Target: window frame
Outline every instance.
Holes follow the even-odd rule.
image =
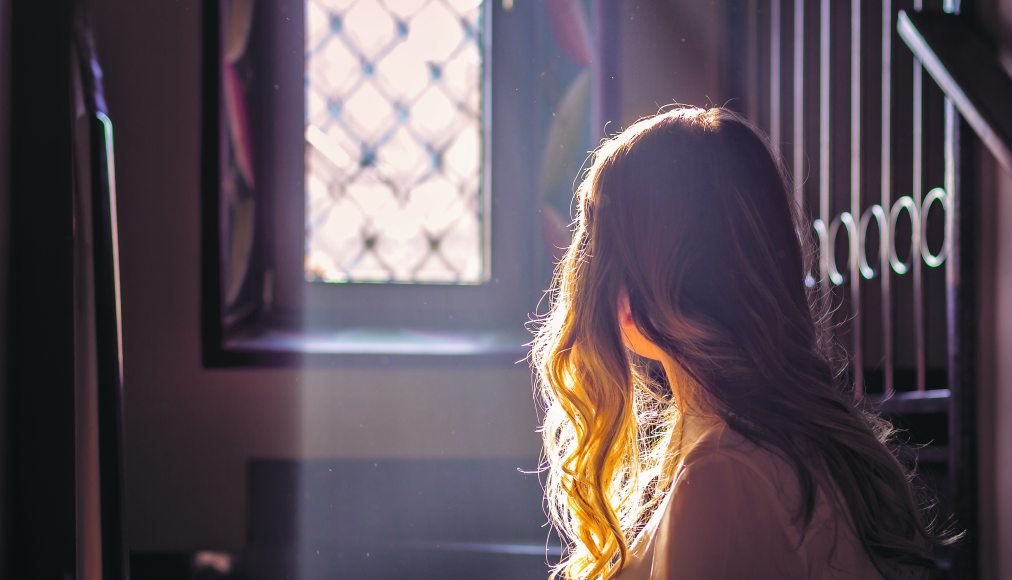
[[[220,160],[223,153],[220,103],[222,3],[204,3],[202,181],[203,239],[202,323],[205,367],[339,365],[514,365],[525,357],[530,336],[526,326],[547,284],[551,257],[540,247],[537,172],[531,168],[543,134],[524,113],[529,101],[511,94],[522,90],[536,91],[536,71],[527,57],[535,51],[524,38],[541,13],[538,5],[517,4],[508,10],[501,2],[486,0],[482,6],[481,39],[484,63],[482,107],[483,121],[482,193],[486,224],[486,282],[475,285],[431,284],[323,283],[306,281],[304,269],[305,228],[304,79],[304,0],[289,0],[257,6],[282,21],[253,31],[258,45],[288,56],[257,72],[264,101],[256,105],[270,122],[254,142],[254,162],[257,169],[257,232],[250,275],[256,301],[235,312],[226,312],[223,303],[222,245],[220,225]],[[601,95],[616,94],[614,82],[604,86],[599,80],[593,93],[595,120],[602,117]],[[596,38],[602,54],[606,42],[617,42],[617,26],[609,26]],[[279,192],[297,187],[299,194],[284,196]],[[600,19],[600,2],[592,2],[595,17]],[[295,87],[299,90],[279,91],[278,87]],[[615,61],[605,57],[602,68]],[[264,162],[281,156],[282,162]]]

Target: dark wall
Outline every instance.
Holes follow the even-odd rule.
[[[10,0],[0,0],[0,571],[6,570],[6,548],[7,542],[6,529],[7,511],[6,478],[8,473],[7,464],[7,450],[8,438],[5,427],[10,424],[7,418],[8,377],[7,350],[8,346],[7,285],[10,276],[8,266],[9,230],[8,226],[9,206],[9,98],[10,80],[9,71],[10,37],[9,32]]]
[[[72,0],[57,0],[43,3],[11,2],[10,27],[10,115],[8,226],[8,327],[9,416],[8,497],[11,578],[72,578],[76,565],[74,415],[74,240],[70,90],[70,52]]]
[[[616,132],[640,118],[657,112],[658,108],[675,103],[698,106],[721,104],[727,98],[720,84],[721,30],[726,11],[725,0],[684,1],[624,0],[618,12],[621,19],[619,64],[621,77],[619,90],[620,112],[620,127],[609,127],[609,133]],[[743,4],[741,10],[755,9],[752,3]]]
[[[1012,464],[1007,460],[1012,454],[1012,356],[1012,307],[1012,253],[1012,173],[1002,169],[986,149],[979,147],[977,154],[980,164],[972,179],[978,184],[980,227],[980,289],[978,298],[980,306],[980,370],[978,407],[979,475],[982,578],[1012,578],[1012,513]],[[999,58],[1007,73],[1012,75],[1012,0],[982,0],[973,2],[963,1],[977,27],[995,42]]]

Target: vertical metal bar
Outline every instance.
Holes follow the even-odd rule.
[[[916,387],[918,391],[924,391],[926,387],[926,362],[923,284],[922,267],[923,261],[920,254],[921,236],[921,226],[915,212],[911,212],[912,229],[911,244],[911,254],[913,285],[914,331],[915,337],[914,341],[916,365]],[[913,174],[911,195],[916,208],[920,208],[922,199],[923,177],[923,88],[922,67],[917,59],[914,59],[913,80]],[[914,0],[914,10],[919,11],[923,9],[923,0]]]
[[[774,150],[780,153],[781,143],[781,110],[782,106],[781,99],[781,0],[770,0],[770,138]]]
[[[820,153],[819,215],[825,228],[830,226],[830,182],[829,177],[830,153],[830,0],[821,0],[820,15],[820,133],[819,141]],[[821,237],[820,260],[820,277],[827,293],[831,292],[831,282],[829,278],[829,254],[832,250],[828,234]]]
[[[793,95],[793,131],[794,137],[793,160],[793,174],[795,182],[795,198],[799,209],[804,209],[804,126],[804,8],[805,0],[794,0],[794,36],[793,59],[794,74]]]
[[[851,193],[850,213],[856,219],[860,219],[861,211],[861,45],[861,0],[851,0],[851,105],[850,109],[851,141],[850,155],[851,167],[850,184]],[[860,398],[864,392],[863,330],[861,306],[861,276],[858,252],[864,252],[858,229],[849,236],[850,244],[850,290],[853,343],[853,359],[855,383],[855,397]]]
[[[891,115],[891,70],[892,58],[891,51],[893,30],[892,19],[892,0],[883,0],[882,19],[882,69],[881,80],[882,86],[881,101],[882,107],[881,144],[882,148],[881,161],[881,204],[885,212],[889,212],[892,204]],[[891,268],[889,262],[889,249],[891,245],[892,233],[887,227],[880,231],[879,256],[882,298],[881,312],[883,333],[884,359],[884,389],[886,397],[891,397],[895,393],[894,374],[893,313],[891,287]]]

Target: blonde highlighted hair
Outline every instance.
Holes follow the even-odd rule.
[[[688,402],[714,413],[748,439],[784,458],[793,468],[803,491],[798,523],[808,526],[818,488],[849,514],[856,535],[880,571],[888,577],[918,577],[934,566],[933,548],[949,539],[933,532],[923,517],[908,473],[889,448],[891,425],[858,405],[834,364],[821,320],[824,306],[803,284],[812,260],[808,238],[782,166],[762,135],[743,119],[724,109],[677,108],[642,120],[600,145],[577,190],[575,232],[550,288],[550,311],[536,331],[531,357],[544,410],[543,436],[549,518],[566,543],[566,555],[553,570],[552,578],[612,578],[622,567],[635,534],[669,488],[676,463],[684,451],[678,441],[679,414]],[[626,290],[637,329],[663,351],[675,376],[665,376],[656,363],[635,357],[625,348],[618,324],[617,299]]]

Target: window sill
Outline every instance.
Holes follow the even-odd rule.
[[[204,349],[204,366],[210,368],[247,367],[384,366],[421,366],[442,368],[480,366],[510,367],[525,364],[530,336],[518,333],[486,331],[451,332],[442,330],[388,329],[362,327],[331,330],[256,326],[227,336],[219,348]]]

